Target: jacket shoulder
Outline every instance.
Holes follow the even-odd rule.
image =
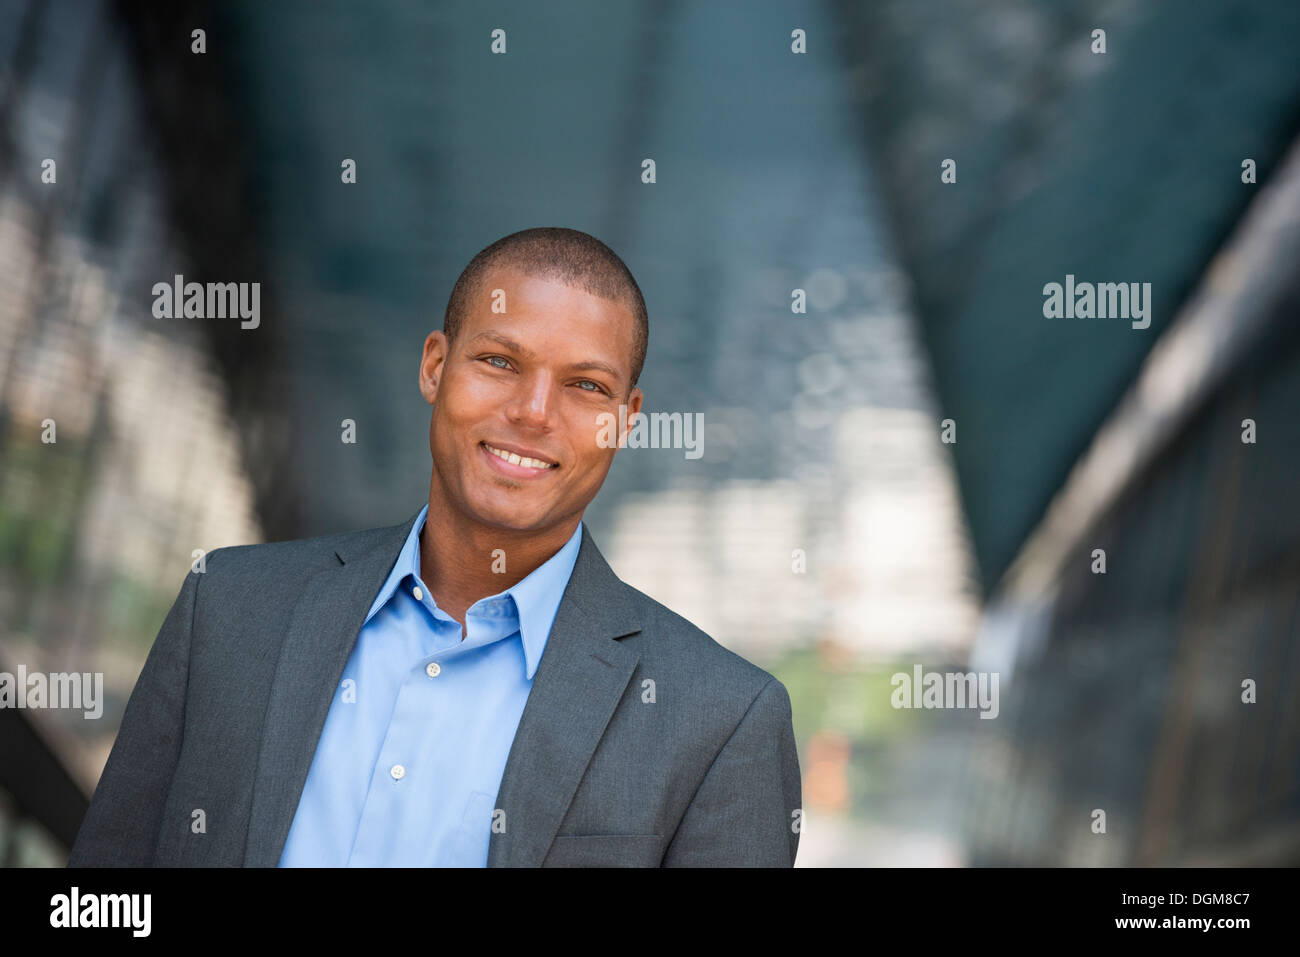
[[[768,683],[778,682],[772,674],[721,644],[709,634],[680,614],[636,588],[622,582],[639,614],[642,633],[629,640],[651,662],[691,678],[690,684],[704,694],[752,702]]]
[[[337,565],[339,561],[337,554],[352,555],[359,554],[387,539],[410,523],[404,522],[399,525],[333,533],[312,537],[254,544],[224,546],[208,552],[205,557],[208,572],[217,571],[224,577],[247,577],[291,575],[296,576]]]

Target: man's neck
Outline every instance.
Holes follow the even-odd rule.
[[[509,588],[520,581],[558,552],[569,539],[580,521],[580,517],[560,528],[539,533],[518,533],[481,525],[454,511],[431,492],[429,508],[419,542],[421,578],[431,591],[438,607],[464,626],[466,612],[476,601]]]

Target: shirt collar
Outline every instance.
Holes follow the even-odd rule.
[[[475,602],[467,614],[472,614],[479,603],[510,596],[513,600],[517,611],[526,661],[526,675],[531,681],[537,668],[561,601],[574,568],[581,543],[582,527],[581,521],[571,537],[558,551],[519,582],[505,590]],[[419,536],[425,524],[428,508],[427,503],[416,518],[392,569],[367,613],[366,623],[389,601],[400,584],[409,575],[420,580]]]

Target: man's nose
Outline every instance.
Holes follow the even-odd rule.
[[[512,396],[506,412],[512,421],[535,428],[549,428],[554,400],[553,393],[554,383],[550,376],[543,374],[538,374],[523,378]]]

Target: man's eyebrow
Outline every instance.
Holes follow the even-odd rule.
[[[576,371],[602,371],[614,378],[616,381],[621,380],[621,374],[606,363],[594,360],[589,360],[570,366]]]
[[[535,354],[510,338],[497,332],[485,331],[471,338],[467,343],[472,343],[486,339],[497,343],[502,346],[515,352],[527,359],[532,359],[536,358]],[[621,381],[622,374],[607,363],[596,360],[587,360],[569,366],[575,371],[601,371],[612,377],[617,381]]]
[[[495,342],[521,355],[525,358],[535,358],[534,354],[518,343],[502,334],[485,330],[472,338],[468,342],[473,343],[485,339]]]

